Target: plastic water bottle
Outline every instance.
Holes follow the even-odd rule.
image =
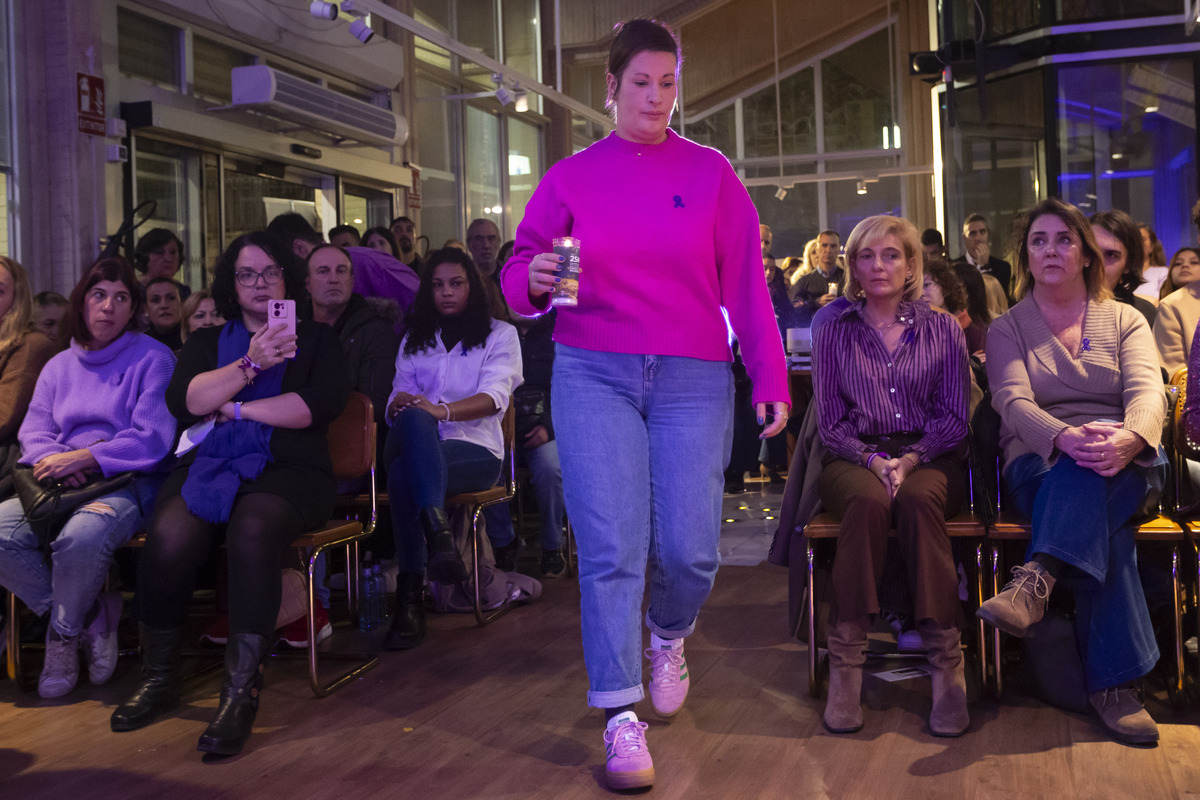
[[[391,615],[388,609],[387,598],[386,576],[384,575],[380,563],[375,563],[372,568],[372,579],[375,584],[375,590],[376,605],[375,618],[381,626],[389,625]]]
[[[366,632],[375,630],[380,624],[380,619],[378,615],[379,597],[380,593],[377,582],[373,579],[372,570],[369,565],[363,565],[359,581],[359,625],[360,631]]]

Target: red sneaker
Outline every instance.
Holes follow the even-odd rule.
[[[306,648],[308,644],[308,614],[277,630],[279,637],[278,642],[296,648]],[[316,639],[318,643],[332,636],[332,627],[326,610],[318,604],[316,614],[315,627],[317,632]]]

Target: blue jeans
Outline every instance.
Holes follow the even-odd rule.
[[[729,364],[682,357],[597,352],[558,344],[552,384],[552,411],[561,460],[566,506],[578,538],[583,646],[590,687],[587,703],[596,708],[616,708],[643,699],[640,615],[647,569],[650,565],[650,602],[645,624],[665,640],[690,635],[701,607],[709,595],[717,569],[724,468],[731,448],[733,383]]]
[[[530,471],[530,482],[535,495],[541,521],[540,543],[543,551],[561,550],[562,546],[563,528],[565,513],[561,468],[556,440],[551,440],[540,447],[520,450]],[[508,504],[498,504],[485,508],[484,513],[489,538],[494,548],[510,545],[516,536]]]
[[[1055,557],[1071,567],[1059,579],[1074,590],[1076,601],[1076,631],[1090,692],[1122,684],[1148,673],[1160,657],[1138,573],[1134,538],[1135,526],[1130,519],[1142,503],[1155,476],[1134,465],[1107,479],[1061,454],[1053,466],[1034,453],[1019,457],[1006,467],[1005,476],[1016,511],[1032,520],[1032,535],[1027,558],[1038,552]]]
[[[81,632],[87,615],[104,585],[114,551],[132,538],[142,524],[145,512],[151,512],[163,475],[140,476],[122,489],[81,506],[72,514],[51,546],[50,564],[39,547],[38,537],[24,521],[25,512],[18,498],[0,503],[0,584],[15,594],[38,616],[52,610],[50,623],[61,637],[75,637]]]
[[[420,572],[424,570],[428,555],[424,534],[419,521],[419,511],[430,508],[443,508],[445,497],[458,493],[484,490],[494,485],[498,479],[501,461],[485,447],[459,440],[440,441],[437,420],[424,410],[410,408],[403,411],[394,419],[386,441],[387,485],[392,516],[398,569],[402,572]]]

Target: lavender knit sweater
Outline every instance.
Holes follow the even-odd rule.
[[[32,465],[49,455],[84,448],[89,449],[106,477],[125,471],[154,471],[163,467],[174,440],[176,421],[165,404],[165,392],[176,362],[168,347],[142,334],[127,332],[101,351],[86,350],[73,340],[69,349],[49,360],[37,381],[30,407],[18,434],[23,453],[20,463]]]

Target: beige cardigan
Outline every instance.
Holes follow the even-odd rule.
[[[1160,302],[1153,330],[1159,358],[1170,379],[1180,369],[1187,366],[1194,335],[1200,316],[1200,284],[1191,284],[1170,294]]]
[[[1007,463],[1032,451],[1050,462],[1055,454],[1053,439],[1063,429],[1101,419],[1124,421],[1126,429],[1137,433],[1154,449],[1159,445],[1166,408],[1166,397],[1151,332],[1142,314],[1130,305],[1109,301],[1089,302],[1082,332],[1089,346],[1075,360],[1050,331],[1031,295],[1027,297],[991,325],[988,333],[986,366],[995,409],[1002,416],[1001,443]]]

